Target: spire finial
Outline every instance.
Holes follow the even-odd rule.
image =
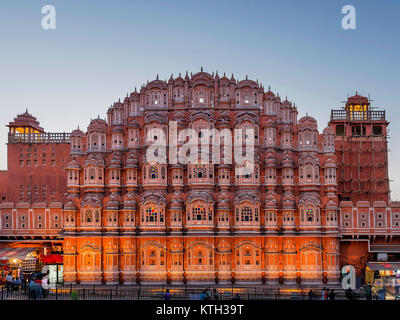
[[[159,80],[159,74],[157,72],[156,80]]]
[[[269,84],[268,89],[270,92],[270,86]]]
[[[203,72],[203,66],[201,66],[201,72]]]
[[[248,80],[248,75],[246,73],[246,80]]]

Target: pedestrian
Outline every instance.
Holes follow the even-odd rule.
[[[36,300],[36,289],[35,289],[36,287],[35,278],[33,277],[32,276],[29,282],[29,298],[35,300]]]
[[[38,277],[35,281],[35,291],[36,297],[37,299],[41,299],[42,297],[42,292],[43,294],[42,287],[42,281],[41,277]]]
[[[219,300],[219,296],[217,291],[215,287],[213,290],[214,301],[215,300]]]
[[[310,289],[308,294],[309,298],[309,300],[312,300],[313,293],[311,289]]]
[[[16,279],[14,281],[14,290],[18,291],[20,289],[21,285],[21,281],[17,276]]]
[[[210,300],[210,293],[209,289],[206,289],[205,292],[205,300]]]
[[[167,301],[170,300],[171,296],[170,291],[169,293],[169,289],[166,289],[166,292],[164,293],[162,299]]]
[[[6,277],[6,288],[8,293],[12,288],[14,281],[14,279],[10,271]]]
[[[206,298],[206,290],[203,290],[199,297],[200,299],[201,300],[205,300]]]
[[[49,281],[48,276],[46,276],[42,278],[41,285],[43,294],[43,298],[46,298],[48,294],[49,290]]]
[[[20,273],[20,277],[19,277],[21,282],[21,286],[24,291],[25,287],[26,280],[22,271],[21,269]]]
[[[381,290],[379,292],[379,300],[385,300],[386,296],[386,288],[384,285]]]
[[[328,295],[328,299],[331,300],[335,300],[335,293],[333,289],[331,289]]]
[[[325,297],[326,291],[326,287],[323,287],[321,295],[321,300],[326,300]]]
[[[236,293],[234,297],[233,296],[233,300],[241,300],[241,298],[239,294],[240,293]]]

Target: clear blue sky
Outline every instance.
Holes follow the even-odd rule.
[[[399,62],[400,36],[400,0],[370,0],[238,1],[232,0],[204,1],[151,1],[70,1],[2,0],[0,6],[0,167],[6,169],[6,149],[7,123],[28,107],[47,131],[57,132],[70,131],[78,126],[85,129],[92,117],[104,117],[108,106],[148,80],[152,80],[158,73],[163,80],[184,71],[197,72],[203,65],[205,71],[233,74],[242,80],[246,75],[263,83],[298,105],[300,117],[307,112],[318,120],[320,131],[329,121],[330,109],[340,107],[349,93],[370,94],[375,106],[386,108],[390,123],[390,177],[392,181],[392,199],[400,199],[400,156],[400,127],[395,121],[400,118],[398,105],[400,66]],[[343,30],[341,26],[341,7],[347,4],[355,5],[357,15],[357,30]],[[46,31],[41,28],[41,7],[48,4],[56,7],[56,30]]]

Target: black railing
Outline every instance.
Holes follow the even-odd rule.
[[[204,291],[207,290],[209,294],[208,300],[235,300],[237,293],[241,300],[309,300],[309,288],[285,289],[254,287],[214,287],[204,287],[176,286],[132,286],[110,285],[106,286],[102,285],[66,285],[53,288],[46,291],[38,288],[31,290],[27,287],[17,289],[4,286],[1,289],[0,300],[163,300],[163,296],[168,288],[171,295],[171,300],[202,300],[202,296],[207,297]],[[312,289],[312,300],[320,300],[322,295],[321,289]],[[344,291],[335,288],[335,297],[339,299],[344,299]]]

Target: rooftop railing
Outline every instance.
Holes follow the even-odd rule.
[[[70,143],[70,133],[8,133],[8,143]]]
[[[353,112],[345,110],[331,110],[331,121],[334,120],[346,120],[350,121],[371,120],[385,120],[385,111],[353,111]]]

